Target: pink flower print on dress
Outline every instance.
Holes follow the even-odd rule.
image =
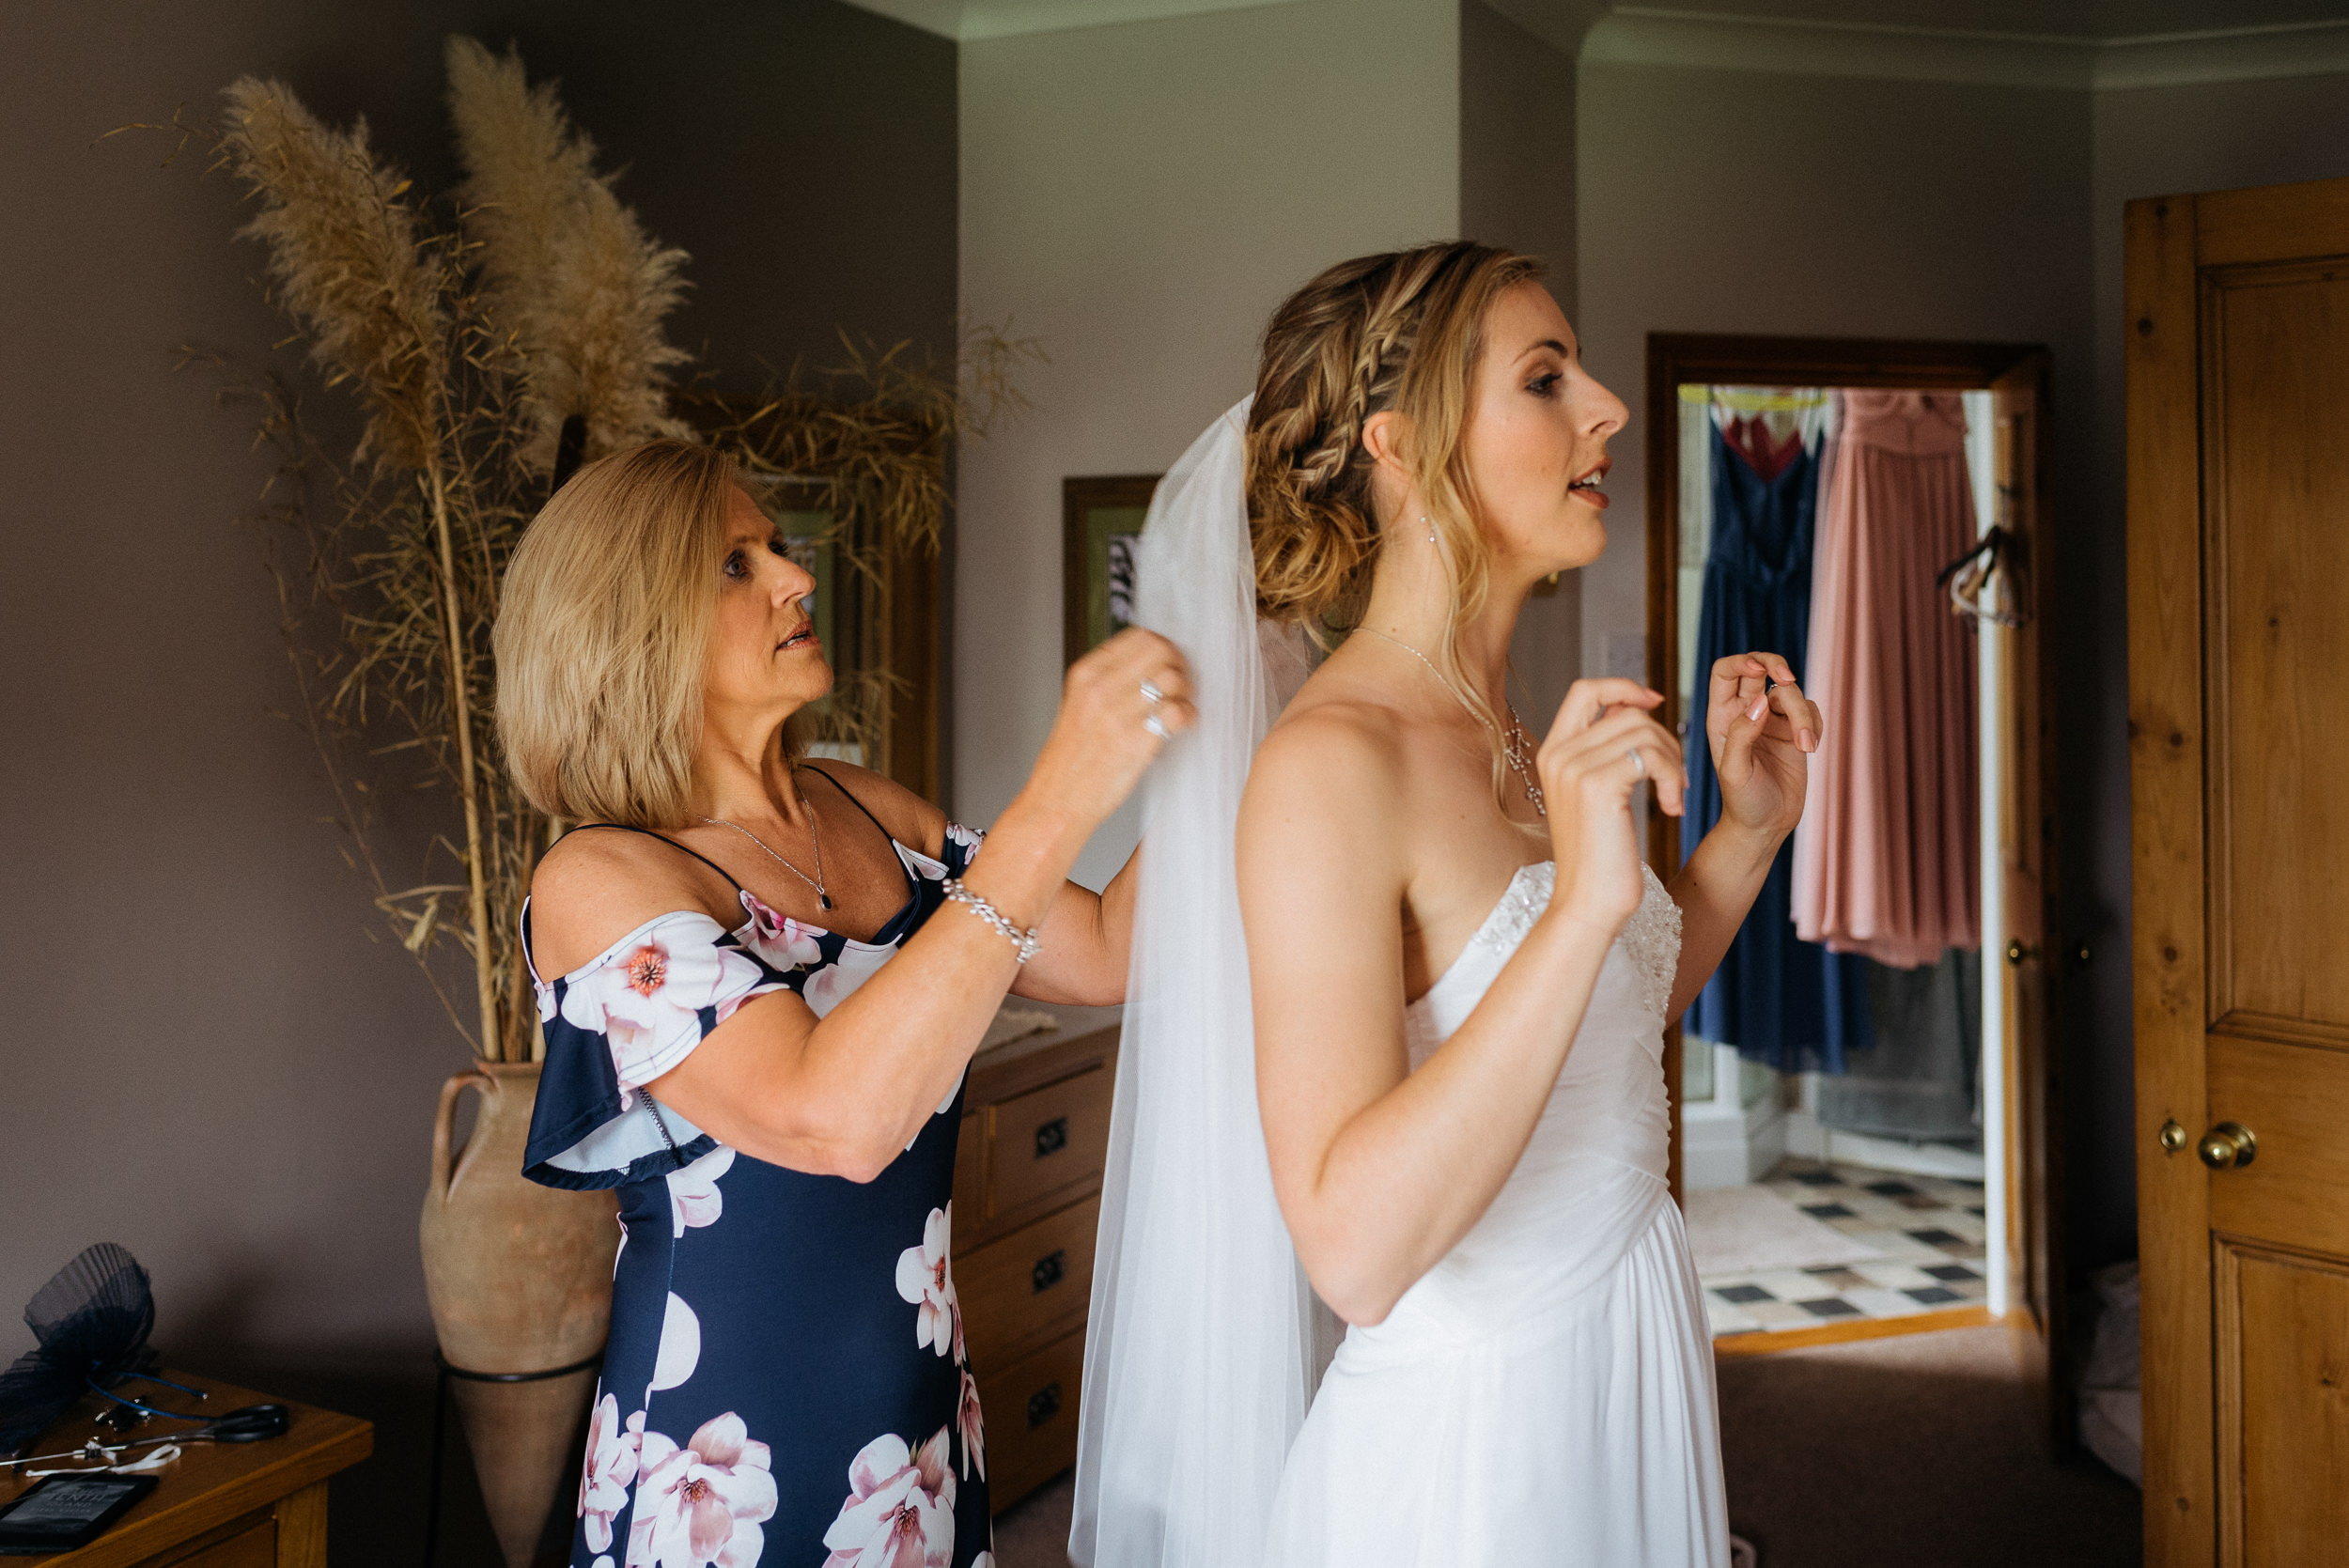
[[[944,831],[947,842],[961,846],[964,851],[964,862],[966,868],[975,858],[983,844],[985,834],[951,821]]]
[[[966,1368],[961,1373],[957,1420],[962,1443],[962,1474],[967,1479],[974,1467],[981,1481],[986,1480],[984,1423],[978,1390],[974,1379]]]
[[[665,1176],[673,1204],[673,1237],[681,1238],[688,1228],[708,1227],[723,1216],[723,1196],[718,1183],[734,1163],[735,1150],[723,1145],[697,1159],[681,1171],[673,1171]]]
[[[820,928],[806,926],[778,913],[745,889],[740,895],[740,903],[751,918],[749,926],[738,934],[739,941],[770,969],[783,972],[812,966],[822,961],[817,938],[825,934]]]
[[[639,1461],[644,1477],[638,1485],[628,1554],[629,1568],[700,1568],[714,1563],[720,1568],[754,1568],[763,1548],[763,1522],[774,1515],[778,1498],[768,1444],[749,1440],[739,1415],[728,1412],[702,1425],[682,1449],[660,1433],[646,1434]]]
[[[885,1434],[867,1444],[848,1467],[852,1491],[822,1542],[832,1551],[822,1568],[949,1568],[954,1551],[956,1480],[947,1463],[948,1429],[941,1427],[915,1454],[899,1436]]]
[[[627,1428],[621,1426],[615,1396],[606,1393],[592,1411],[577,1513],[585,1522],[584,1534],[591,1551],[607,1552],[614,1542],[613,1518],[627,1505],[630,1484],[635,1480],[644,1416],[641,1412],[630,1417]]]
[[[819,1019],[827,1015],[884,964],[897,951],[893,947],[875,948],[851,943],[846,946],[835,962],[815,971],[807,981],[801,993],[810,1009]]]
[[[657,927],[648,930],[641,940],[605,960],[569,985],[561,1001],[562,1017],[579,1030],[605,1035],[622,1091],[623,1107],[633,1106],[632,1090],[672,1069],[700,1038],[699,1011],[745,996],[759,980],[757,966],[738,951],[701,940],[664,942]],[[708,925],[707,916],[689,916],[686,922]]]
[[[959,1339],[954,1321],[957,1312],[950,1259],[951,1201],[945,1207],[932,1210],[926,1224],[923,1244],[903,1250],[896,1268],[896,1286],[902,1298],[917,1306],[916,1345],[934,1345],[936,1354],[943,1358]]]

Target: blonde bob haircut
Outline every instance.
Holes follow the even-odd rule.
[[[507,569],[493,634],[498,736],[516,784],[538,812],[572,821],[600,820],[649,828],[674,828],[687,822],[692,767],[703,719],[704,672],[726,538],[730,490],[747,488],[731,458],[708,445],[663,438],[613,454],[583,467],[540,511],[525,531]]]

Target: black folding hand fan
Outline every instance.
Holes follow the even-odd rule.
[[[23,1313],[39,1343],[0,1375],[0,1457],[19,1455],[75,1398],[92,1386],[104,1389],[126,1374],[146,1371],[156,1358],[147,1343],[155,1319],[148,1275],[127,1250],[114,1243],[99,1243],[78,1255],[36,1294]]]

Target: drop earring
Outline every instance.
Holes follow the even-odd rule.
[[[1438,536],[1430,517],[1423,514],[1420,520],[1423,524],[1426,525],[1428,532],[1428,538],[1431,545],[1438,545]]]

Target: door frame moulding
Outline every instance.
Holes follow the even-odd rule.
[[[1657,717],[1671,729],[1685,721],[1679,666],[1679,388],[1689,383],[1979,392],[2023,373],[2037,374],[2041,387],[2033,460],[2045,466],[2045,348],[2038,344],[1958,342],[1651,333],[1647,338],[1645,401],[1646,683],[1666,696]],[[2062,1382],[2066,1369],[2060,1101],[2052,1032],[2031,1097],[2015,1071],[2006,1073],[2004,1144],[1996,1157],[2009,1172],[2005,1246],[2015,1307],[1999,1318],[1983,1308],[1981,1322],[2004,1321],[2046,1351],[2030,1358],[2033,1376],[2046,1378],[2049,1427],[2059,1445],[2069,1440],[2071,1403]],[[1664,1064],[1673,1133],[1669,1175],[1675,1196],[1680,1191],[1681,1032],[1676,1022],[1666,1030]],[[1648,859],[1662,876],[1680,862],[1679,819],[1653,811],[1648,815]],[[2048,662],[2041,657],[2027,676],[2037,681],[2040,798],[2060,764],[2046,723]],[[2042,933],[2054,932],[2054,891],[2049,877],[2041,885]],[[2044,495],[2034,492],[2034,534],[2049,526]],[[2052,845],[2042,841],[2039,864],[2053,870]],[[1792,1347],[1781,1335],[1750,1351]],[[2030,568],[2044,582],[2046,550]],[[2009,1037],[2003,1054],[2015,1059],[2022,1043]]]

